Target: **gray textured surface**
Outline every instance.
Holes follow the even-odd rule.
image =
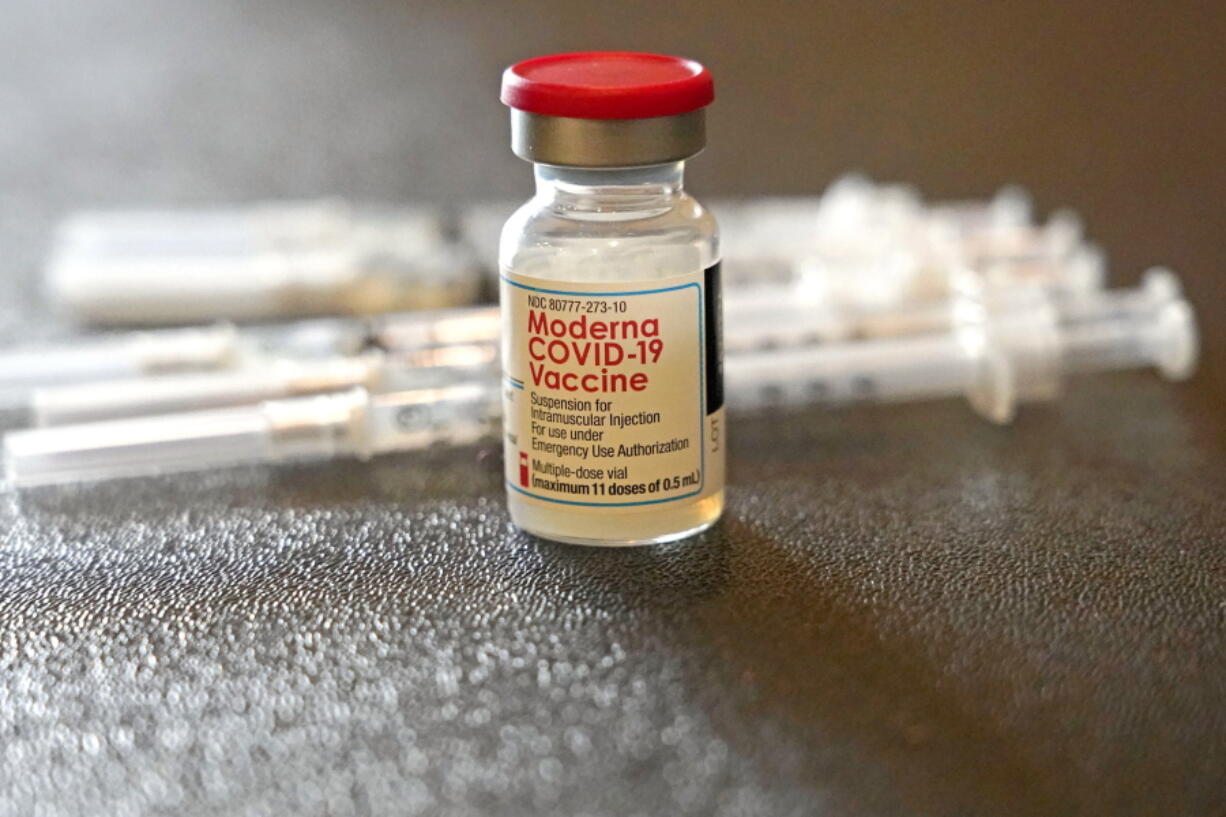
[[[40,799],[80,813],[182,812],[190,802],[240,813],[340,812],[429,813],[810,813],[826,803],[833,813],[1139,813],[1202,814],[1222,807],[1226,682],[1222,675],[1224,475],[1169,389],[1140,378],[1113,378],[1081,391],[1060,414],[1043,413],[1006,432],[973,423],[958,405],[739,422],[733,452],[735,491],[725,524],[694,543],[637,552],[596,552],[536,542],[508,528],[494,459],[469,450],[426,460],[148,481],[81,492],[44,492],[9,501],[4,511],[1,708],[8,812],[27,815]],[[1096,407],[1124,395],[1128,405],[1106,417]]]
[[[652,550],[605,553],[540,543],[511,530],[502,506],[495,451],[471,449],[373,463],[230,472],[0,497],[0,814],[1009,814],[1198,815],[1226,812],[1226,477],[1218,347],[1210,347],[1208,368],[1190,386],[1172,387],[1139,373],[1080,382],[1058,406],[1027,411],[1013,429],[988,428],[957,403],[738,419],[732,440],[732,502],[723,525],[696,541]],[[55,214],[77,203],[189,201],[325,192],[377,197],[508,195],[526,178],[505,152],[501,113],[477,92],[511,48],[492,32],[510,21],[459,3],[452,12],[388,4],[119,2],[62,5],[21,0],[0,27],[0,248],[0,334],[57,334],[36,298],[36,264]],[[1170,249],[1198,257],[1188,276],[1211,337],[1222,337],[1210,241]],[[567,31],[584,46],[585,24],[562,14],[551,29],[524,29],[525,48],[557,48]],[[818,187],[825,179],[760,164],[763,185]],[[1213,236],[1184,192],[1167,214],[1186,212],[1180,236]],[[704,171],[744,194],[735,156],[715,157]],[[1116,234],[1112,250],[1140,259],[1158,239]],[[1089,216],[1117,232],[1137,216],[1124,204]],[[721,59],[745,69],[756,47],[751,36]],[[713,38],[733,12],[721,5],[698,31]],[[450,85],[423,73],[435,58],[451,71]],[[657,30],[640,44],[668,47]]]

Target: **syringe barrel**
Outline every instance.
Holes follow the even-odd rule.
[[[4,437],[5,476],[16,487],[107,479],[159,473],[204,470],[232,465],[367,454],[360,422],[368,399],[363,389],[343,393],[269,402],[260,405],[11,432]]]
[[[136,419],[129,419],[11,432],[3,438],[7,481],[18,487],[106,479],[153,473],[203,469],[225,465],[270,460],[271,454],[268,419],[256,408],[241,408]]]
[[[19,404],[25,402],[31,389],[44,385],[90,382],[173,372],[208,370],[223,368],[235,362],[237,351],[237,334],[232,326],[223,324],[210,327],[176,330],[161,330],[75,339],[59,344],[0,353],[0,404]]]
[[[356,355],[368,349],[371,331],[368,319],[363,317],[342,317],[338,318],[309,318],[277,323],[266,323],[245,326],[242,331],[243,351],[250,357],[306,358],[314,359],[340,355]]]
[[[789,302],[784,292],[772,305],[728,307],[725,300],[724,321],[724,351],[729,354],[776,348],[784,348],[830,342],[846,339],[852,332],[851,324],[835,310],[802,302]]]
[[[209,255],[254,253],[274,247],[315,246],[341,237],[350,225],[352,214],[348,205],[336,200],[256,203],[208,210],[135,210],[81,211],[66,218],[57,228],[56,241],[61,248],[86,249],[95,254],[126,255],[204,254]]]
[[[259,403],[266,400],[339,391],[358,386],[371,385],[378,373],[380,361],[373,357],[323,359],[316,361],[276,361],[248,368],[216,372],[129,379],[36,389],[31,404],[35,425],[48,426],[124,417],[145,416]]]
[[[245,207],[193,212],[84,213],[68,220],[59,232],[57,245],[45,270],[48,293],[61,308],[78,318],[101,323],[130,324],[184,323],[219,318],[250,320],[269,317],[320,314],[367,314],[401,309],[434,308],[472,301],[480,280],[470,253],[448,241],[438,215],[420,210],[353,210],[343,203],[321,202],[279,207]]]
[[[975,377],[975,362],[952,334],[933,334],[901,339],[888,339],[832,344],[733,356],[724,360],[730,406],[738,408],[754,408],[763,405],[843,402],[860,400],[876,402],[923,399],[963,394]]]
[[[381,453],[421,449],[440,444],[458,445],[471,443],[495,433],[500,424],[501,400],[496,377],[490,377],[472,382],[431,389],[417,389],[372,396],[371,405],[364,428],[370,453]]]
[[[49,295],[58,307],[79,320],[111,325],[173,323],[187,323],[212,319],[251,320],[279,316],[323,314],[340,309],[347,290],[361,283],[355,255],[346,249],[326,248],[289,251],[267,250],[252,254],[96,256],[84,250],[68,250],[55,255],[46,272]]]
[[[497,306],[459,308],[416,313],[401,313],[381,316],[371,319],[371,342],[378,347],[392,351],[417,349],[430,346],[483,343],[497,343],[501,333],[501,317]]]
[[[412,352],[450,346],[497,345],[501,327],[501,320],[497,307],[474,306],[389,313],[362,317],[307,319],[276,324],[267,324],[244,327],[242,335],[256,353],[277,357],[325,357],[333,355],[353,355],[372,348],[395,352]]]

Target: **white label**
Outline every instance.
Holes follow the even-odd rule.
[[[545,503],[606,508],[633,508],[703,497],[723,488],[722,397],[707,411],[709,378],[719,376],[718,344],[707,345],[708,333],[718,333],[718,303],[707,304],[707,281],[718,280],[718,267],[653,281],[571,283],[512,274],[502,276],[502,292],[506,477],[510,491]]]

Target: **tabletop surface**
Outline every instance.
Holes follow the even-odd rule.
[[[1027,408],[1011,428],[990,427],[957,401],[732,417],[729,508],[721,524],[694,540],[651,549],[587,550],[535,540],[511,527],[503,503],[498,450],[484,446],[350,463],[225,471],[20,494],[0,485],[0,815],[243,814],[1196,815],[1226,812],[1226,443],[1218,343],[1224,328],[1207,262],[1186,272],[1208,342],[1205,369],[1187,385],[1136,372],[1082,379],[1055,404]],[[333,192],[360,197],[469,199],[522,192],[528,176],[506,153],[504,112],[491,102],[499,64],[519,55],[473,3],[425,11],[390,2],[238,4],[106,0],[79,10],[20,0],[0,33],[0,95],[9,121],[0,136],[0,328],[4,340],[64,334],[39,297],[38,264],[56,216],[80,204],[189,203]],[[491,93],[455,98],[420,76],[432,62]],[[709,160],[718,193],[753,194],[726,153]],[[460,46],[493,50],[478,66],[454,56]],[[1131,260],[1145,244],[1108,231]],[[1124,204],[1098,224],[1133,223]],[[536,31],[522,47],[546,49],[553,40]],[[461,161],[447,146],[452,137],[473,150]],[[577,19],[560,18],[559,31],[587,31]],[[1191,223],[1190,241],[1213,231]]]

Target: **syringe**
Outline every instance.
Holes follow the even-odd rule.
[[[728,404],[736,411],[759,410],[779,405],[912,400],[965,395],[979,413],[997,423],[1008,422],[1020,402],[1055,398],[1065,375],[1153,366],[1172,381],[1188,377],[1197,362],[1197,332],[1190,308],[1158,270],[1141,291],[1118,291],[1062,315],[1039,290],[1027,305],[1014,302],[1002,307],[965,300],[956,330],[912,337],[870,340],[729,356],[725,362]],[[4,440],[7,478],[18,486],[219,467],[230,464],[348,456],[363,458],[382,452],[417,448],[439,440],[472,441],[492,431],[491,419],[499,412],[498,388],[489,367],[475,371],[476,382],[440,388],[372,396],[365,388],[338,394],[267,401],[259,405],[12,432]]]
[[[373,395],[360,388],[338,393],[266,402],[256,405],[9,433],[4,439],[5,473],[8,482],[19,487],[209,469],[245,464],[350,458],[364,460],[381,453],[424,449],[437,444],[466,444],[490,435],[497,420],[497,385],[475,384]]]
[[[255,204],[211,210],[86,211],[64,220],[47,271],[49,293],[72,315],[99,323],[161,323],[329,313],[363,313],[446,306],[473,300],[479,283],[473,251],[451,243],[440,212],[421,207],[355,207],[338,200]],[[1029,202],[1016,189],[1007,189],[989,201],[925,205],[915,190],[901,185],[878,185],[859,177],[847,177],[833,184],[820,198],[758,199],[725,208],[725,277],[729,284],[793,281],[818,269],[854,283],[850,290],[877,304],[945,294],[944,259],[929,259],[953,242],[975,259],[999,259],[1052,244],[1053,235],[1077,244],[1081,231],[1031,225]],[[466,240],[486,259],[493,249],[501,205],[477,205],[463,216]],[[785,270],[772,278],[769,268],[781,265]],[[1077,223],[1060,218],[1058,227]]]
[[[758,408],[775,405],[860,401],[907,401],[964,395],[978,413],[995,423],[1011,422],[1019,403],[1056,398],[1066,375],[1153,366],[1168,380],[1184,380],[1196,368],[1198,337],[1192,309],[1178,294],[1177,284],[1166,270],[1154,270],[1140,290],[1107,291],[1064,308],[1036,289],[1028,299],[1015,298],[1001,305],[964,298],[956,310],[955,325],[949,332],[802,347],[728,357],[725,363],[729,401],[733,407]]]
[[[358,216],[350,205],[339,198],[296,201],[271,201],[216,208],[84,210],[67,215],[56,228],[55,242],[57,247],[88,251],[101,256],[164,255],[170,253],[197,253],[207,255],[252,254],[264,251],[320,246],[333,241],[345,239],[351,232]],[[400,229],[424,243],[441,238],[441,225],[434,215],[425,210],[400,210],[398,221]]]
[[[208,372],[262,367],[281,359],[315,359],[359,354],[371,350],[412,351],[446,345],[496,344],[502,324],[496,307],[474,307],[372,316],[367,318],[323,318],[272,325],[249,326],[239,330],[228,324],[182,329],[156,329],[76,337],[64,341],[0,351],[0,410],[9,411],[28,407],[35,389],[189,372]]]
[[[375,394],[436,387],[496,378],[497,347],[491,343],[426,348],[399,352],[371,351],[358,355],[315,359],[282,359],[231,371],[175,375],[53,387],[34,390],[31,402],[33,421],[39,427],[117,418],[144,416],[252,404],[267,400],[336,392],[360,386]]]
[[[948,296],[954,287],[949,271],[968,266],[986,275],[998,276],[1000,286],[1033,279],[1055,290],[1082,290],[1102,284],[1102,264],[1085,257],[1097,251],[1083,242],[1080,221],[1068,212],[1057,213],[1046,224],[1032,224],[1029,200],[1019,188],[1005,188],[989,201],[937,203],[926,206],[914,189],[899,185],[877,185],[861,177],[851,176],[838,180],[819,198],[759,199],[718,208],[725,235],[724,247],[725,275],[735,284],[794,284],[802,288],[821,288],[825,302],[842,310],[876,309]]]
[[[115,324],[162,324],[223,319],[245,320],[313,314],[363,314],[450,306],[475,301],[480,285],[479,266],[469,251],[448,241],[438,215],[416,208],[351,208],[339,202],[304,202],[204,211],[147,211],[82,213],[68,219],[59,231],[46,274],[51,300],[78,320]]]
[[[813,268],[789,285],[762,285],[731,290],[725,300],[728,325],[736,322],[761,324],[761,332],[773,331],[780,335],[775,345],[790,345],[788,340],[804,338],[808,343],[906,335],[948,330],[953,324],[951,305],[958,295],[969,293],[996,301],[1006,301],[1040,287],[1060,303],[1091,300],[1100,292],[1105,273],[1102,255],[1090,248],[1082,248],[1063,260],[1050,259],[1012,268],[1002,262],[978,272],[955,261],[940,271],[944,283],[932,294],[922,297],[878,300],[873,291],[874,281],[881,282],[874,274],[858,277],[854,269],[835,270],[827,266]],[[937,271],[929,270],[931,284]]]
[[[35,387],[59,383],[87,382],[188,371],[212,370],[234,365],[240,355],[239,335],[231,325],[222,324],[211,327],[116,334],[23,348],[0,353],[0,410],[6,411],[22,407]]]

